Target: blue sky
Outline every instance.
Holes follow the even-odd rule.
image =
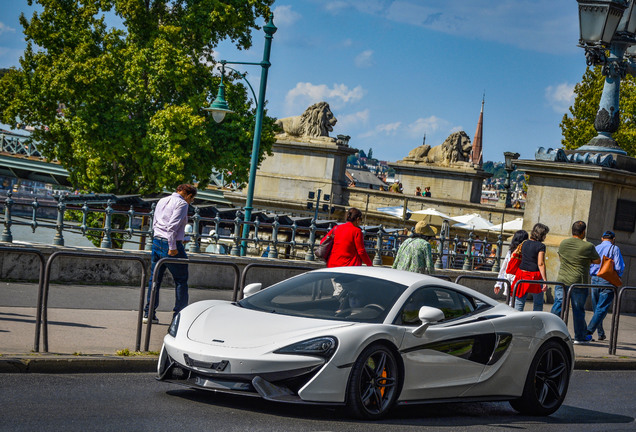
[[[558,148],[562,139],[559,123],[573,100],[572,89],[586,70],[583,50],[577,47],[578,37],[577,1],[570,0],[281,0],[274,4],[274,23],[279,28],[273,39],[267,94],[269,115],[280,118],[300,114],[310,105],[323,100],[329,103],[338,121],[333,134],[351,135],[350,146],[366,150],[372,147],[374,157],[392,162],[402,159],[426,137],[426,144],[439,145],[452,132],[464,129],[472,139],[476,129],[482,98],[485,92],[483,143],[485,160],[503,161],[503,151],[517,151],[525,159],[533,158],[538,146]],[[0,67],[16,66],[25,45],[18,19],[20,12],[31,12],[26,0],[0,0]],[[260,30],[253,33],[253,49],[241,52],[229,43],[222,43],[217,49],[217,59],[260,62],[263,52],[264,33]],[[244,66],[255,89],[259,86],[260,67]]]

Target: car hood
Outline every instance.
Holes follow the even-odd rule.
[[[254,348],[272,344],[280,345],[314,336],[328,335],[331,330],[353,325],[353,323],[288,316],[242,308],[232,303],[220,303],[207,309],[194,319],[188,330],[187,336],[190,340],[201,343],[229,348]]]

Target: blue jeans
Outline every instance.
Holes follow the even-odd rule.
[[[550,312],[556,315],[561,316],[563,297],[564,291],[564,287],[560,285],[556,285],[554,289],[554,301],[553,305]]]
[[[605,335],[603,325],[603,321],[607,314],[610,307],[612,306],[614,297],[614,291],[611,289],[597,288],[591,288],[591,297],[594,310],[594,314],[587,328],[588,333],[591,334],[598,330],[598,337],[604,337]],[[602,285],[611,286],[611,284],[604,279],[594,275],[591,278],[591,283],[595,285]]]
[[[515,309],[520,310],[518,311],[523,311],[527,297],[529,296],[533,296],[533,311],[542,311],[544,302],[544,293],[543,292],[539,293],[529,293],[525,296],[521,298],[515,298]]]
[[[571,300],[573,321],[574,333],[574,339],[580,341],[584,341],[587,334],[587,325],[585,319],[585,305],[589,292],[589,288],[574,288],[571,293]]]
[[[157,292],[155,298],[154,310],[156,310],[159,304],[159,290],[166,268],[170,271],[175,282],[175,295],[176,297],[174,309],[175,314],[187,306],[188,302],[188,266],[184,264],[168,263],[160,267],[157,277]],[[168,254],[169,248],[167,240],[155,238],[153,240],[151,258],[151,266],[148,290],[146,304],[144,308],[144,315],[148,316],[150,300],[151,299],[152,281],[155,268],[158,261],[163,258],[170,257]],[[177,255],[171,258],[187,258],[186,252],[182,243],[177,243]]]

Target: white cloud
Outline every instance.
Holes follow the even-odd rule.
[[[292,10],[292,5],[282,5],[276,7],[273,11],[277,26],[289,26],[295,23],[301,18],[300,14]]]
[[[341,132],[347,134],[349,129],[359,126],[361,124],[367,124],[369,119],[369,109],[365,109],[365,110],[341,116],[335,115],[338,121],[336,127]]]
[[[361,12],[382,17],[391,21],[423,27],[433,31],[465,37],[498,42],[530,50],[555,53],[572,52],[577,50],[578,32],[577,7],[567,8],[555,8],[552,0],[426,0],[397,0],[393,1],[373,0],[340,0],[328,4],[327,9],[336,13],[353,7]]]
[[[347,47],[351,47],[353,44],[353,40],[350,38],[348,38],[342,41],[342,46],[346,48]]]
[[[431,134],[443,128],[448,128],[450,124],[449,122],[434,115],[426,118],[419,118],[407,126],[407,130],[409,135],[413,137],[423,137],[425,133]]]
[[[13,28],[8,26],[2,22],[0,22],[0,34],[2,34],[6,32],[14,32],[17,31]]]
[[[373,66],[374,65],[373,56],[373,50],[366,50],[361,53],[355,57],[354,61],[355,65],[359,68],[368,68]]]
[[[549,104],[553,109],[555,111],[559,113],[565,113],[569,107],[573,105],[575,97],[574,92],[575,84],[562,83],[555,86],[548,86],[545,91],[545,96]]]
[[[330,88],[324,84],[317,85],[306,82],[298,82],[295,87],[288,92],[285,98],[286,111],[292,115],[297,115],[305,110],[308,106],[321,101],[325,101],[334,107],[341,107],[349,103],[360,100],[367,92],[360,85],[352,89],[343,84],[335,84]]]
[[[397,134],[401,128],[402,124],[401,122],[395,122],[391,123],[377,125],[373,130],[364,133],[359,136],[359,138],[365,138],[372,137],[377,135],[381,135],[392,136]]]

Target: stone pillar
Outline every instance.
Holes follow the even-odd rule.
[[[600,243],[603,231],[610,230],[616,232],[616,243],[620,248],[625,259],[626,269],[622,279],[625,285],[636,285],[636,235],[635,231],[636,213],[636,171],[604,167],[595,165],[546,161],[517,160],[517,168],[529,174],[528,195],[525,211],[523,229],[530,231],[535,223],[542,222],[551,228],[545,243],[547,247],[546,262],[548,280],[555,280],[560,263],[557,252],[559,244],[562,240],[571,236],[571,225],[579,219],[587,223],[587,240],[595,244]]]
[[[426,163],[395,162],[388,165],[396,171],[396,177],[403,185],[405,195],[413,196],[417,187],[425,188],[430,185],[433,198],[445,198],[474,203],[480,203],[483,180],[493,176],[478,167],[474,167],[466,163],[449,166],[443,166]]]

